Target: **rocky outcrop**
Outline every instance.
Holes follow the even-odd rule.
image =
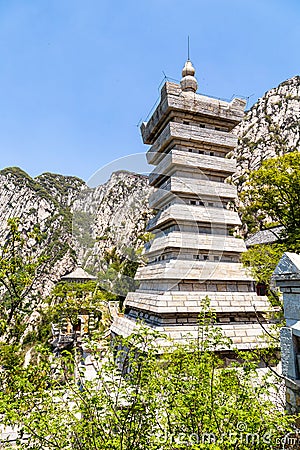
[[[128,249],[136,249],[143,244],[146,225],[152,215],[148,205],[148,199],[151,190],[148,183],[148,177],[124,171],[119,171],[112,174],[108,182],[93,189],[89,188],[83,189],[73,204],[73,229],[74,239],[79,258],[85,267],[91,270],[99,270],[105,252],[115,247],[121,254]]]
[[[20,231],[31,232],[37,224],[43,236],[43,240],[39,243],[35,242],[33,243],[35,254],[39,255],[46,252],[49,257],[51,262],[51,269],[40,278],[38,288],[45,296],[49,293],[54,283],[67,271],[71,270],[74,264],[75,256],[72,247],[72,237],[70,231],[71,215],[69,209],[60,204],[42,184],[32,178],[19,168],[8,168],[0,171],[0,237],[1,241],[7,236],[7,219],[16,217],[20,218]],[[28,252],[32,253],[33,248],[28,248]]]
[[[241,191],[250,171],[257,169],[261,164],[263,160],[283,154],[287,152],[299,150],[300,142],[300,77],[296,76],[285,81],[278,86],[270,90],[252,106],[241,123],[235,128],[235,132],[238,136],[238,145],[235,151],[230,155],[237,159],[237,171],[232,180],[237,184],[238,190]]]
[[[37,182],[47,190],[51,196],[55,198],[60,205],[64,207],[72,205],[74,201],[78,196],[79,192],[86,186],[84,181],[77,177],[73,176],[68,176],[46,172],[41,175],[36,177],[35,180]]]
[[[7,219],[19,216],[21,227],[27,231],[33,230],[34,226],[38,224],[44,236],[43,242],[37,245],[37,254],[46,251],[51,257],[51,270],[40,279],[39,289],[45,296],[49,293],[54,283],[75,267],[78,262],[82,262],[95,275],[101,266],[101,262],[106,251],[114,247],[121,253],[125,247],[136,248],[141,245],[146,224],[152,214],[147,205],[150,190],[147,177],[127,172],[114,172],[108,182],[95,188],[90,188],[79,178],[47,173],[41,175],[33,179],[19,168],[8,168],[0,171],[0,240],[4,239],[7,233]]]

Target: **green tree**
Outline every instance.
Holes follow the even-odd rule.
[[[291,152],[284,155],[269,159],[263,162],[260,168],[249,175],[249,180],[241,196],[243,206],[241,207],[242,219],[247,225],[250,233],[276,225],[283,226],[280,238],[275,244],[255,245],[242,255],[242,261],[246,267],[250,267],[255,280],[266,285],[269,297],[273,305],[280,305],[279,293],[272,287],[271,280],[272,274],[283,253],[287,251],[299,251],[300,245],[300,152]]]
[[[32,313],[41,307],[43,299],[39,292],[40,277],[47,272],[51,259],[39,249],[44,237],[38,226],[34,226],[32,230],[24,230],[18,218],[8,219],[8,229],[1,243],[0,258],[0,390],[17,395],[18,389],[18,380],[22,378],[25,356],[30,339],[35,340],[37,336],[36,332],[29,331],[37,328],[38,323],[37,316],[33,318]]]
[[[276,243],[272,244],[258,244],[253,246],[243,253],[241,259],[243,264],[248,268],[250,268],[252,274],[256,282],[264,284],[266,286],[267,294],[273,306],[281,306],[280,296],[278,291],[275,286],[271,282],[271,278],[274,271],[286,248],[285,244],[279,244]]]
[[[114,296],[99,288],[98,284],[93,281],[82,283],[67,282],[62,281],[54,287],[48,301],[48,306],[43,312],[43,316],[47,317],[48,322],[54,323],[58,325],[67,320],[74,327],[78,322],[80,314],[86,314],[93,318],[94,328],[99,331],[107,331],[111,323],[111,317],[108,306],[108,301],[115,300]]]
[[[28,325],[28,319],[32,312],[42,301],[41,295],[37,292],[38,283],[42,275],[47,271],[50,260],[49,256],[38,251],[39,246],[44,237],[37,224],[30,232],[22,229],[19,218],[8,219],[8,232],[1,246],[0,261],[0,285],[2,289],[0,303],[0,337],[4,338],[6,342],[15,343],[19,343]]]
[[[41,355],[39,365],[32,364],[18,377],[17,392],[0,392],[0,413],[5,421],[21,426],[21,433],[27,434],[27,441],[19,445],[19,449],[110,450],[149,450],[198,449],[235,450],[282,448],[277,444],[291,428],[292,419],[268,399],[271,390],[276,391],[277,385],[265,375],[259,379],[256,369],[258,363],[248,354],[236,354],[235,362],[226,365],[217,352],[227,351],[231,343],[215,324],[215,317],[206,298],[199,320],[198,339],[187,339],[187,344],[175,345],[156,332],[150,331],[142,325],[128,338],[115,340],[115,346],[106,346],[104,352],[100,353],[94,348],[96,375],[93,380],[86,380],[84,366],[78,368],[77,377],[70,377],[74,363],[74,356],[69,352],[49,363],[49,354]],[[172,344],[172,351],[166,351]]]
[[[109,293],[113,294],[118,301],[121,310],[128,291],[134,291],[138,284],[134,278],[138,267],[143,261],[141,254],[142,250],[138,250],[129,247],[122,249],[122,253],[115,248],[105,252],[104,259],[105,269],[99,273],[99,285]]]
[[[263,162],[260,168],[249,175],[249,182],[247,183],[243,193],[241,199],[245,206],[242,209],[243,218],[249,227],[249,231],[255,231],[260,228],[265,227],[270,223],[283,226],[284,230],[283,237],[287,241],[290,248],[299,248],[300,230],[300,152],[291,152],[284,155],[269,159]]]

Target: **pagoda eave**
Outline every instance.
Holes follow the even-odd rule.
[[[157,164],[157,159],[164,150],[172,141],[176,141],[200,144],[207,144],[222,148],[223,150],[226,148],[228,152],[234,149],[237,144],[237,137],[227,132],[217,131],[213,129],[207,129],[180,123],[170,122],[154,143],[147,153],[147,159],[149,164]]]
[[[148,121],[142,124],[141,130],[144,143],[149,144],[153,144],[153,138],[163,126],[167,116],[173,111],[185,113],[188,111],[192,112],[195,116],[211,118],[212,117],[220,117],[223,121],[227,123],[230,130],[241,121],[244,115],[245,100],[236,98],[229,102],[198,94],[186,94],[181,91],[180,86],[175,83],[166,82],[161,91],[161,100],[160,104],[156,109]]]
[[[150,220],[147,227],[147,231],[151,231],[158,227],[160,227],[168,222],[172,221],[178,223],[179,226],[189,218],[189,223],[194,223],[207,222],[211,224],[213,229],[214,226],[219,224],[225,226],[238,226],[242,224],[237,212],[220,207],[212,207],[188,205],[182,202],[183,203],[172,204],[162,211],[158,213],[155,217]]]
[[[189,153],[174,149],[167,155],[149,176],[149,184],[154,185],[161,176],[172,176],[176,171],[181,170],[187,173],[191,172],[192,173],[196,170],[205,174],[211,174],[222,172],[225,178],[236,172],[236,160],[204,155]]]
[[[157,314],[163,314],[165,315],[170,313],[169,307],[176,307],[176,312],[185,314],[189,311],[189,307],[195,307],[200,314],[203,300],[207,296],[210,300],[210,306],[216,314],[229,313],[234,313],[238,308],[243,318],[243,313],[247,313],[265,312],[269,307],[269,303],[268,298],[264,296],[258,297],[254,294],[247,292],[231,292],[195,291],[186,293],[177,291],[169,291],[165,294],[155,295],[151,293],[133,292],[128,295],[125,306],[139,310],[147,310]]]
[[[169,261],[161,261],[158,263],[149,264],[138,269],[136,276],[136,280],[176,280],[180,280],[217,281],[228,280],[228,279],[236,281],[253,281],[253,277],[244,270],[241,263],[226,262],[198,261],[190,261],[173,260]]]
[[[185,249],[196,250],[200,249],[209,251],[228,252],[233,252],[240,253],[246,251],[246,247],[244,241],[241,239],[230,236],[225,236],[202,234],[195,232],[186,232],[174,231],[167,235],[159,236],[154,239],[147,253],[147,257],[150,257],[154,253],[160,252],[167,248],[175,248],[182,249],[182,254]]]

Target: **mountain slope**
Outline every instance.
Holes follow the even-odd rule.
[[[39,225],[41,231],[45,238],[36,248],[37,254],[41,254],[47,248],[47,254],[51,257],[52,268],[49,274],[43,276],[40,282],[40,288],[46,295],[55,281],[56,282],[65,271],[71,269],[74,263],[74,253],[71,246],[71,218],[70,211],[58,203],[58,201],[37,181],[32,178],[19,168],[8,168],[0,171],[0,239],[3,240],[7,233],[7,219],[15,217],[20,217],[20,226],[27,231],[32,231],[35,225]]]
[[[238,187],[239,192],[243,189],[243,185],[247,178],[249,172],[258,168],[263,160],[292,151],[299,150],[300,146],[300,77],[296,76],[285,81],[278,86],[270,90],[252,106],[241,123],[234,130],[238,137],[238,145],[236,149],[231,155],[237,159],[237,171],[233,178]]]
[[[152,215],[148,205],[148,200],[151,190],[148,183],[148,177],[124,171],[119,171],[112,174],[108,182],[93,189],[87,188],[83,189],[73,205],[73,232],[76,242],[80,244],[76,247],[80,258],[90,269],[94,268],[99,269],[105,252],[115,247],[122,253],[126,247],[135,249],[142,245],[142,239],[146,225]]]
[[[52,197],[54,197],[59,204],[64,207],[71,206],[74,201],[77,197],[79,192],[86,186],[84,181],[77,177],[73,176],[66,176],[47,172],[40,175],[35,178],[35,181],[39,183]]]
[[[69,177],[56,174],[46,173],[33,179],[19,168],[8,168],[0,171],[0,240],[4,238],[7,233],[7,219],[19,216],[23,230],[30,231],[37,223],[46,238],[37,250],[39,254],[45,250],[53,256],[51,271],[41,279],[39,288],[45,295],[49,293],[53,285],[64,275],[72,270],[79,261],[87,265],[90,271],[96,274],[100,268],[105,252],[114,247],[121,253],[125,247],[136,248],[142,244],[140,237],[144,232],[146,224],[152,215],[147,205],[150,191],[147,177],[123,171],[113,173],[108,182],[95,188],[89,188],[83,181],[76,177]]]

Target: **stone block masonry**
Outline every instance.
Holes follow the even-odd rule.
[[[294,414],[300,414],[300,255],[294,253],[286,252],[279,262],[273,274],[273,278],[283,294],[284,310],[284,316],[286,320],[286,326],[281,329],[281,346],[282,372],[286,382],[286,405],[288,412]]]
[[[148,223],[148,230],[155,235],[146,252],[147,264],[138,270],[136,278],[140,283],[138,291],[129,293],[126,299],[124,316],[116,318],[112,326],[112,333],[126,336],[133,331],[138,319],[142,319],[147,326],[166,334],[177,342],[184,342],[188,334],[196,337],[198,316],[201,310],[201,301],[208,295],[217,318],[216,326],[220,327],[226,336],[232,338],[232,346],[241,350],[248,350],[265,344],[261,322],[268,328],[267,312],[270,308],[267,297],[256,295],[254,281],[241,265],[240,256],[246,249],[244,241],[234,236],[232,230],[241,223],[237,213],[229,207],[237,196],[236,188],[226,182],[226,178],[235,172],[236,162],[226,157],[237,145],[237,139],[231,131],[244,117],[245,100],[233,99],[230,103],[197,94],[197,82],[191,61],[187,61],[184,67],[180,84],[166,82],[161,91],[161,100],[149,121],[140,126],[144,143],[150,145],[147,155],[147,161],[155,167],[149,178],[151,185],[156,189],[149,199],[150,205],[158,214]]]

